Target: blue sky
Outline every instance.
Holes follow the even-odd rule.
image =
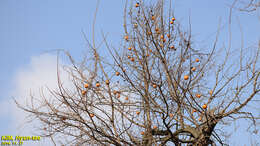
[[[1,0],[0,3],[0,65],[2,68],[0,72],[0,105],[7,105],[5,104],[10,102],[10,98],[16,96],[26,96],[27,88],[32,88],[30,84],[25,86],[21,83],[29,81],[36,82],[43,75],[55,74],[55,69],[51,72],[53,62],[55,62],[55,53],[47,52],[56,49],[67,49],[73,56],[79,60],[86,51],[85,44],[82,34],[83,29],[86,33],[88,38],[91,39],[91,26],[96,5],[96,0],[79,0],[75,1],[69,0],[46,0],[42,1],[28,0]],[[212,46],[212,38],[214,40],[220,18],[222,25],[226,25],[221,33],[219,44],[228,43],[227,30],[227,26],[230,3],[224,0],[212,1],[199,0],[195,1],[189,0],[178,0],[174,2],[174,12],[177,20],[186,29],[188,25],[188,17],[190,14],[192,26],[192,33],[199,46]],[[123,17],[124,1],[120,0],[113,1],[101,0],[100,2],[96,25],[96,34],[97,40],[101,35],[101,31],[108,32],[108,40],[114,46],[118,46],[123,36]],[[232,46],[235,48],[240,46],[240,35],[238,21],[240,22],[244,33],[245,46],[254,45],[260,38],[260,22],[257,18],[256,13],[251,14],[234,11],[232,19]],[[7,134],[11,132],[5,124],[10,125],[12,113],[5,110],[2,106],[0,111],[2,111],[0,125],[0,135]],[[240,134],[240,138],[236,138],[231,141],[241,141],[247,143],[249,138]],[[45,70],[40,71],[42,66],[46,66]],[[55,82],[51,82],[46,81],[46,83],[55,84]],[[46,68],[49,64],[50,68]]]

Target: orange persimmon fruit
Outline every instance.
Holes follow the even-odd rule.
[[[127,35],[123,38],[127,41],[128,41],[129,37]]]
[[[198,120],[198,121],[202,121],[202,117],[200,116]]]
[[[162,39],[164,39],[164,36],[162,35],[159,37]]]
[[[139,7],[139,4],[138,1],[135,5],[135,7]]]
[[[96,84],[96,87],[100,87],[100,83],[98,81]]]
[[[90,85],[86,83],[84,86],[86,88],[90,87],[88,86]]]
[[[196,97],[199,98],[201,97],[201,94],[196,94]]]
[[[163,42],[166,42],[166,39],[163,39]]]
[[[188,74],[187,76],[186,74],[184,77],[184,80],[188,80],[189,78]]]
[[[90,113],[90,117],[92,117],[93,119],[94,115],[93,113],[92,113]]]
[[[84,89],[82,92],[82,95],[86,95],[86,91]]]
[[[204,109],[208,108],[207,107],[207,104],[205,104],[201,107]]]
[[[154,15],[150,18],[153,20],[155,20],[155,16]]]

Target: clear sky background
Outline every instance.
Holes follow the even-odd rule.
[[[28,129],[16,127],[20,125],[24,115],[16,111],[11,101],[11,97],[19,98],[21,100],[30,94],[30,92],[37,94],[39,88],[45,86],[56,88],[56,54],[48,51],[56,49],[63,49],[67,50],[79,61],[86,51],[86,44],[83,38],[82,30],[86,33],[88,38],[91,39],[91,26],[96,6],[96,0],[46,0],[42,1],[30,0],[1,0],[0,3],[0,101],[0,135],[17,134],[23,135],[23,133],[29,133]],[[228,44],[228,37],[227,28],[230,2],[223,0],[206,1],[206,0],[177,0],[173,2],[174,13],[178,22],[183,24],[183,28],[188,29],[188,18],[191,17],[192,31],[198,46],[212,47],[212,41],[215,37],[219,21],[224,26],[219,39],[219,45]],[[97,39],[101,37],[101,30],[108,34],[108,40],[114,46],[118,46],[123,37],[123,17],[124,1],[120,0],[101,0],[97,17],[96,26],[96,33]],[[240,47],[241,41],[240,31],[238,22],[241,24],[244,35],[245,46],[249,46],[256,45],[260,37],[260,21],[257,17],[256,12],[250,14],[236,11],[234,10],[232,20],[232,48]],[[241,131],[234,132],[230,142],[235,145],[240,145],[249,144],[251,135],[243,132],[243,127]],[[234,130],[231,127],[230,131]]]

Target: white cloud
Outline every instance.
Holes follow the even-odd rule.
[[[16,74],[13,79],[13,89],[11,89],[11,96],[15,98],[18,102],[23,104],[30,103],[30,96],[33,95],[37,99],[41,99],[40,91],[44,92],[45,97],[49,98],[51,97],[46,87],[53,89],[57,89],[58,85],[57,78],[57,60],[56,56],[48,54],[42,54],[44,55],[36,56],[32,57],[30,64],[18,70]],[[6,116],[8,115],[11,120],[11,123],[8,123],[8,130],[5,134],[14,136],[18,135],[23,136],[31,136],[36,134],[35,129],[32,127],[37,127],[39,123],[36,121],[30,124],[25,124],[26,122],[25,117],[28,115],[20,109],[17,108],[12,99],[8,99],[0,102],[0,107],[5,110],[0,111],[0,116]],[[39,142],[35,143],[31,141],[25,141],[23,146],[34,145],[45,145],[49,143],[49,140],[46,139]],[[68,80],[68,76],[65,72],[61,72],[61,79]]]

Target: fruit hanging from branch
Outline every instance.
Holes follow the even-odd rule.
[[[110,84],[109,80],[107,80],[105,81],[106,85],[109,85]]]
[[[88,115],[92,118],[95,116],[93,115],[95,114],[91,113]]]
[[[99,82],[97,82],[96,85],[96,87],[100,87],[101,86]]]
[[[138,1],[135,5],[136,8],[139,7],[139,3]]]
[[[127,41],[128,41],[129,37],[127,35],[123,38]]]
[[[84,89],[82,92],[83,97],[85,94],[86,96],[86,91]]]
[[[196,94],[196,97],[199,98],[201,97],[201,94]]]
[[[184,77],[184,80],[188,80],[189,78],[188,74],[187,76],[186,74]]]
[[[86,83],[84,86],[86,88],[90,87],[88,86],[90,85]]]
[[[201,107],[204,109],[208,108],[207,107],[207,104],[205,104]]]

